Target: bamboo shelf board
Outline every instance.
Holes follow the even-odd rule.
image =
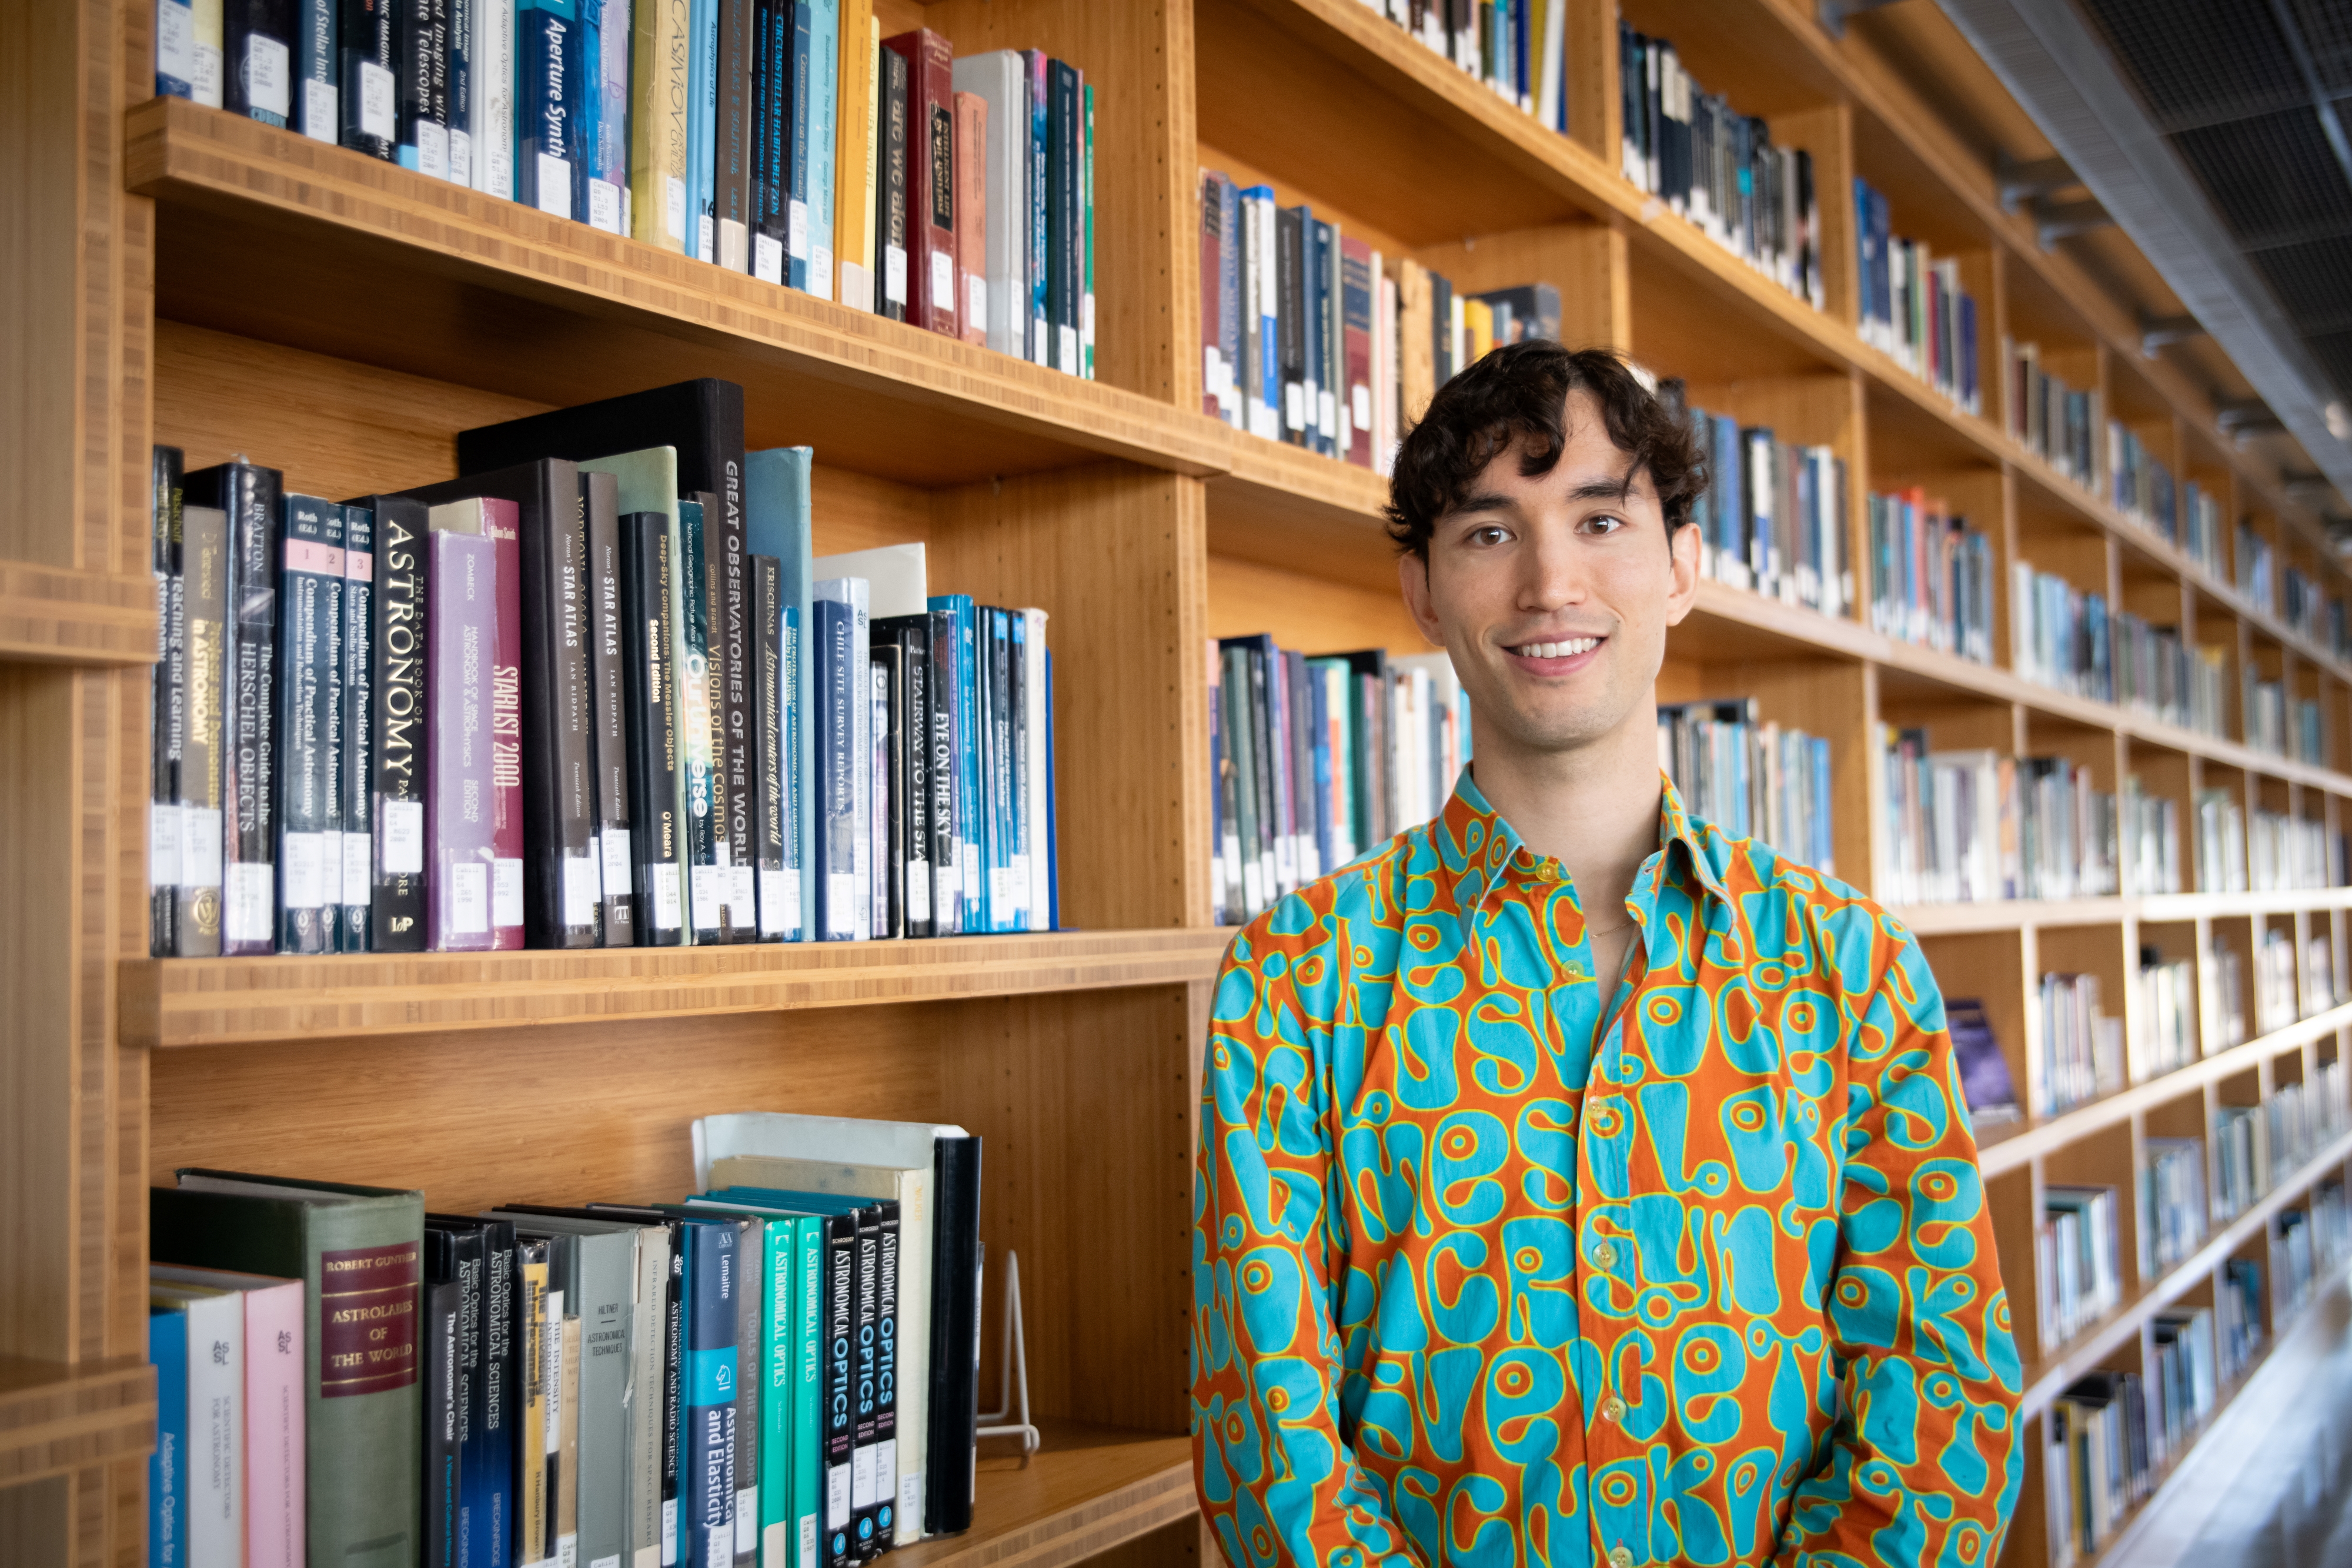
[[[2168,1306],[2250,1239],[2262,1235],[2272,1218],[2352,1155],[2352,1132],[2338,1137],[2294,1174],[2223,1227],[2212,1232],[2194,1254],[2157,1279],[2128,1293],[2121,1306],[2056,1352],[2024,1367],[2021,1419],[2036,1416],[2074,1381],[2096,1368],[2120,1347],[2137,1337],[2146,1321]]]
[[[1040,1423],[1044,1446],[1025,1462],[999,1453],[1011,1446],[996,1439],[983,1441],[979,1459],[973,1527],[967,1534],[927,1540],[892,1552],[909,1568],[1062,1568],[1196,1512],[1189,1438],[1049,1420]]]
[[[157,657],[156,589],[152,575],[80,570],[16,560],[0,560],[0,659],[114,666],[152,664]]]
[[[249,1043],[324,1036],[457,1030],[626,1019],[665,1018],[1175,984],[1211,980],[1233,933],[1216,928],[1108,932],[1067,932],[921,940],[487,953],[133,960],[121,966],[121,1037],[127,1046],[157,1048]]]
[[[1979,1141],[1979,1173],[1990,1177],[2021,1168],[2035,1159],[2079,1141],[2091,1133],[2119,1123],[2149,1107],[2196,1092],[2205,1084],[2247,1070],[2263,1060],[2292,1050],[2352,1025],[2352,1003],[2345,1003],[2273,1032],[2253,1038],[2105,1097],[2039,1121],[1998,1126]]]
[[[0,1489],[149,1453],[154,1444],[156,1414],[155,1371],[142,1357],[70,1364],[0,1355]]]
[[[1203,417],[1099,382],[1089,382],[677,256],[304,137],[172,98],[142,103],[127,113],[126,185],[158,203],[159,315],[558,405],[704,374],[743,383],[751,444],[812,444],[833,464],[930,487],[1114,457],[1196,476],[1225,467],[1228,433]]]
[[[2352,887],[2276,893],[2229,893],[2129,895],[2067,900],[2018,900],[1889,905],[1889,913],[1917,936],[1925,936],[2120,923],[2127,919],[2141,922],[2187,922],[2196,919],[2291,914],[2301,910],[2324,911],[2352,907]]]

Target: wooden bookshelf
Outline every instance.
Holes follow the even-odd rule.
[[[2200,376],[2138,355],[2137,301],[1999,204],[1990,125],[1959,124],[1920,69],[1962,48],[1939,16],[1905,14],[1902,50],[1868,17],[1832,40],[1800,0],[1621,0],[1633,25],[1674,37],[1696,78],[1813,155],[1824,199],[1824,311],[1791,296],[1620,176],[1615,3],[1570,0],[1570,134],[1542,128],[1356,0],[878,0],[887,31],[921,22],[971,50],[1036,46],[1083,64],[1099,88],[1100,381],[1080,382],[179,101],[151,102],[151,8],[122,0],[0,10],[0,49],[34,86],[0,121],[16,246],[0,249],[0,1480],[10,1512],[62,1560],[138,1563],[153,1406],[144,1354],[144,1186],[180,1163],[227,1164],[421,1186],[443,1208],[528,1197],[669,1197],[688,1180],[687,1120],[744,1104],[961,1122],[989,1139],[988,1244],[1021,1253],[1042,1452],[1025,1465],[984,1455],[974,1531],[912,1549],[907,1568],[1175,1568],[1217,1557],[1197,1523],[1187,1462],[1192,1126],[1213,973],[1230,934],[1210,925],[1206,636],[1263,632],[1308,652],[1422,644],[1398,602],[1377,475],[1233,432],[1201,413],[1196,176],[1228,167],[1468,287],[1557,284],[1567,336],[1623,349],[1710,407],[1833,447],[1847,466],[1858,562],[1866,491],[1923,486],[1964,508],[2000,550],[2227,649],[2232,693],[2219,737],[2035,685],[2011,669],[2005,618],[1985,666],[1709,580],[1669,645],[1664,695],[1739,695],[1832,741],[1838,874],[1866,892],[1887,885],[1881,726],[1920,723],[1957,743],[2075,758],[2110,791],[2136,772],[2190,817],[2198,789],[2352,830],[2352,664],[2129,518],[2009,438],[1998,371],[2001,334],[2053,344],[2168,462],[2339,599],[2352,582],[2269,455],[2223,439]],[[697,374],[741,382],[752,444],[812,444],[820,550],[920,538],[941,585],[1049,610],[1057,666],[1064,932],[925,943],[455,956],[157,961],[144,956],[147,665],[156,640],[145,506],[150,444],[184,444],[194,465],[245,451],[319,493],[342,495],[450,477],[460,428]],[[2072,1343],[2039,1355],[2032,1226],[2047,1183],[2116,1186],[2137,1237],[2143,1145],[2347,1058],[2352,1002],[2225,1045],[2210,1006],[2215,942],[2246,956],[2265,927],[2328,944],[2338,995],[2352,995],[2352,888],[1898,907],[1949,994],[1984,1000],[2030,1113],[1985,1135],[1982,1169],[2026,1360],[2032,1420],[2084,1369],[2145,1364],[2149,1318],[2170,1301],[2209,1301],[2224,1259],[2269,1254],[2278,1216],[2352,1159],[2342,1137],[2169,1270],[2129,1274],[2124,1306]],[[1896,225],[1958,256],[1984,312],[1984,414],[1966,414],[1861,337],[1845,192],[1858,174],[1890,194]],[[2189,1065],[2059,1113],[2042,1081],[2041,974],[2097,972],[2127,1030],[2142,1024],[2131,978],[2143,946],[2196,959],[2203,1050]],[[2246,745],[2236,681],[2249,668],[2323,706],[2324,757],[2304,761]],[[2046,1568],[2038,1445],[2029,1443],[2024,1499],[2001,1563]]]

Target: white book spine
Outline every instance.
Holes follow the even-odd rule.
[[[477,3],[473,8],[474,31],[470,104],[473,152],[471,162],[474,187],[482,193],[504,199],[513,199],[513,138],[515,10],[511,5]]]
[[[187,1303],[190,1451],[188,1568],[239,1568],[245,1561],[245,1443],[244,1439],[245,1359],[244,1296],[236,1291],[194,1296]]]

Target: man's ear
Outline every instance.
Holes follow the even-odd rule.
[[[1674,529],[1670,537],[1670,580],[1667,600],[1666,623],[1670,626],[1681,624],[1695,604],[1700,569],[1702,530],[1696,522],[1687,522]]]
[[[1406,607],[1427,642],[1436,647],[1444,647],[1443,629],[1433,612],[1429,583],[1429,567],[1424,556],[1409,551],[1399,558],[1398,564],[1401,589]]]

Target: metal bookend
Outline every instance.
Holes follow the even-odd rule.
[[[1008,1250],[1004,1256],[1004,1300],[1002,1365],[1004,1385],[1001,1392],[1003,1402],[998,1408],[978,1413],[977,1439],[1018,1436],[1023,1445],[1023,1464],[1041,1448],[1042,1435],[1031,1420],[1017,1257],[1016,1253]],[[1017,1409],[1018,1420],[1006,1419]]]

